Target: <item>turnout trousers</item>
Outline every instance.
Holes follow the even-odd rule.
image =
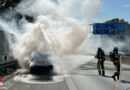
[[[104,76],[105,75],[104,62],[105,61],[101,61],[99,59],[97,65],[98,73],[103,75]]]
[[[114,63],[114,64],[116,68],[116,70],[113,76],[115,78],[116,76],[119,81],[120,69],[120,63]]]

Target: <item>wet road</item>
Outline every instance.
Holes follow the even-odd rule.
[[[106,72],[106,76],[105,77],[97,75],[96,64],[96,59],[92,59],[92,60],[85,64],[79,67],[76,72],[73,72],[73,73],[69,75],[59,76],[54,76],[56,77],[52,79],[54,80],[49,80],[45,81],[44,79],[31,79],[31,83],[30,80],[31,77],[29,76],[24,75],[18,76],[9,80],[5,83],[6,88],[2,90],[5,90],[39,90],[115,90],[117,81],[116,83],[111,77],[113,75],[114,71],[114,66],[111,62],[107,61],[105,63]],[[122,72],[120,85],[118,90],[130,90],[130,66],[128,65],[122,65]],[[28,80],[27,77],[30,77]],[[18,79],[19,77],[19,81]]]

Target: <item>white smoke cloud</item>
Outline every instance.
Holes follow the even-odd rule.
[[[101,2],[98,0],[57,0],[59,1],[58,5],[50,0],[24,0],[14,9],[18,12],[25,15],[29,15],[34,17],[35,21],[34,23],[27,23],[26,19],[22,19],[21,23],[22,27],[22,29],[24,29],[22,34],[19,34],[19,33],[15,35],[17,41],[13,44],[11,44],[13,53],[15,57],[19,60],[20,64],[23,68],[27,69],[29,68],[29,64],[28,62],[31,58],[31,53],[34,51],[38,51],[38,52],[43,54],[48,52],[52,54],[52,56],[57,56],[69,54],[69,55],[77,53],[79,53],[79,49],[81,45],[82,45],[89,34],[89,25],[88,25],[94,18],[101,6]],[[76,62],[71,61],[75,64],[74,67],[79,66],[79,61],[74,61]],[[16,32],[18,28],[13,28],[12,31]],[[65,65],[64,62],[63,60],[62,64]],[[84,20],[86,24],[87,22],[87,25],[84,24]],[[89,52],[90,50],[86,51]]]
[[[99,15],[96,13],[98,13],[102,5],[101,1],[99,0],[86,0],[83,4],[82,8],[83,16],[87,18],[85,19],[87,23],[88,22],[89,25],[95,17],[95,16]]]
[[[29,68],[29,62],[31,59],[31,55],[33,51],[36,51],[42,54],[46,54],[49,53],[53,56],[51,58],[54,65],[54,63],[56,63],[55,68],[57,69],[56,71],[60,72],[65,71],[62,73],[67,73],[71,71],[73,69],[86,62],[87,61],[91,60],[91,57],[90,59],[86,59],[86,57],[82,56],[77,56],[76,58],[72,55],[75,54],[89,54],[87,53],[95,54],[98,47],[102,47],[107,53],[113,49],[113,47],[117,46],[120,48],[124,46],[124,43],[119,41],[115,43],[114,41],[107,37],[103,40],[100,36],[96,35],[92,35],[91,30],[89,24],[91,24],[97,15],[102,5],[101,1],[99,0],[58,0],[58,3],[54,3],[54,1],[48,0],[24,0],[15,8],[16,12],[14,10],[13,13],[7,14],[6,13],[6,17],[10,18],[10,14],[13,16],[14,13],[18,12],[25,15],[33,16],[35,21],[36,22],[32,23],[27,22],[25,18],[23,18],[18,22],[16,18],[13,17],[13,20],[8,20],[8,22],[1,19],[0,24],[3,30],[7,31],[9,33],[14,35],[15,39],[15,40],[12,41],[11,37],[9,35],[8,37],[10,44],[14,57],[18,59],[20,64],[22,68],[27,69],[26,72]],[[82,59],[82,63],[81,61],[80,59]]]
[[[100,47],[105,51],[105,55],[106,53],[108,56],[109,52],[113,51],[114,47],[118,47],[119,51],[122,51],[122,49],[126,44],[125,43],[126,41],[121,42],[120,40],[118,41],[116,41],[112,39],[111,38],[104,35],[100,36],[101,35],[97,35],[89,34],[87,38],[85,40],[81,47],[82,48],[80,48],[83,53],[92,54],[96,54],[97,49]]]

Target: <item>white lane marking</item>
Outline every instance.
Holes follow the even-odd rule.
[[[78,90],[76,86],[69,75],[65,77],[65,79],[69,88],[69,90]]]

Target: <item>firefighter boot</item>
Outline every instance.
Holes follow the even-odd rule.
[[[105,71],[102,71],[102,76],[105,76]]]
[[[101,71],[98,71],[99,75],[101,75]]]
[[[115,82],[116,80],[114,74],[112,77]]]
[[[119,81],[119,74],[118,72],[117,78]]]

